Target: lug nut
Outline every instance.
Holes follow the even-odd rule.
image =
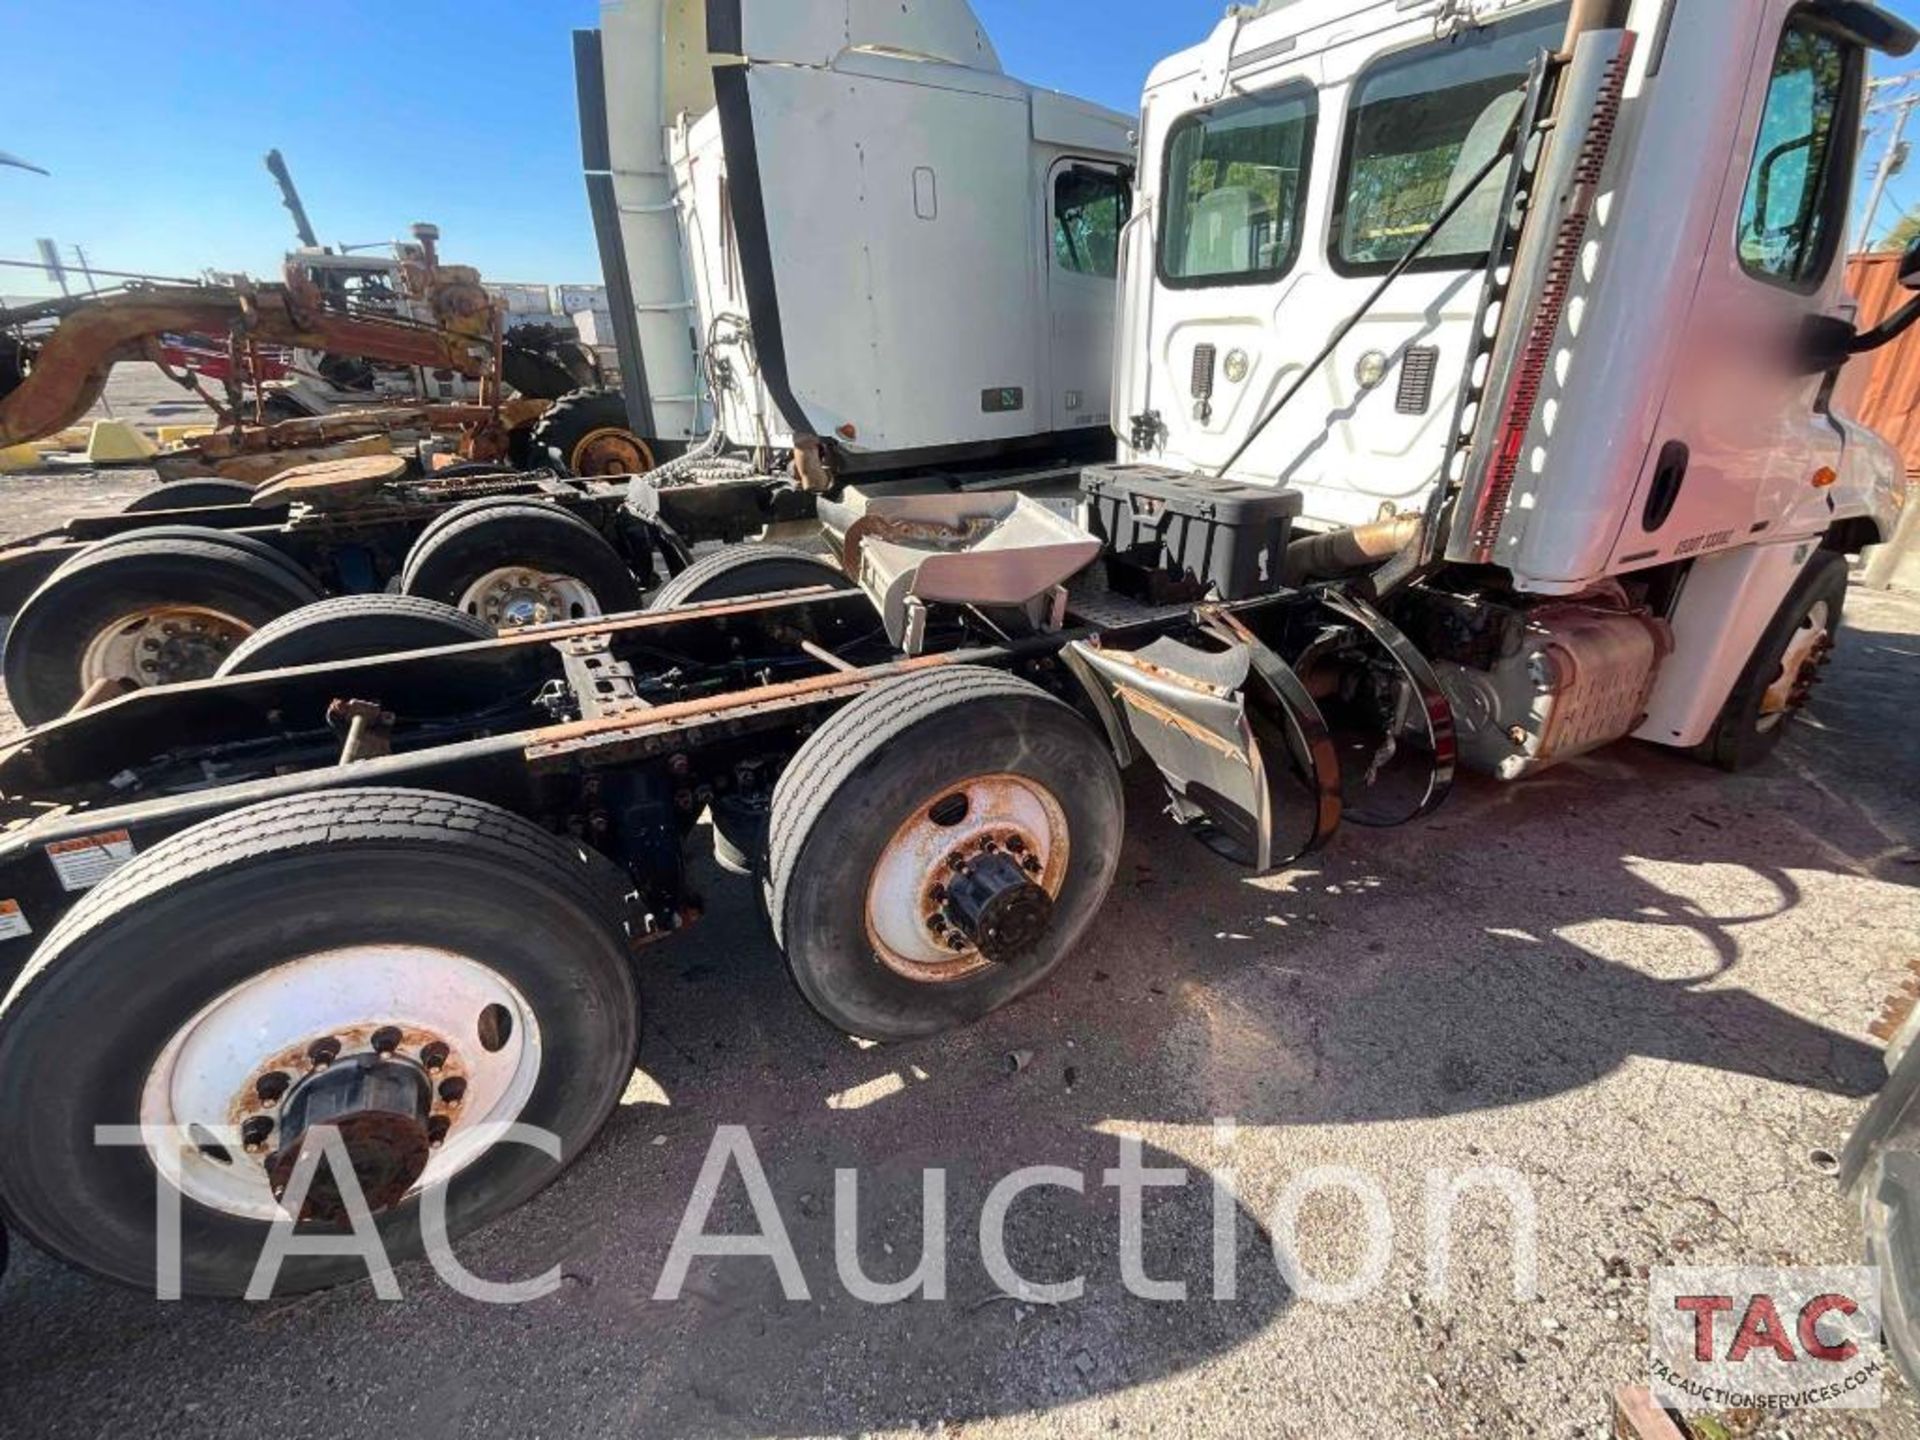
[[[309,1061],[317,1068],[323,1068],[331,1064],[338,1058],[341,1048],[341,1042],[335,1037],[327,1037],[313,1043],[309,1048],[307,1053]]]
[[[258,1116],[247,1119],[241,1127],[241,1136],[244,1147],[250,1152],[257,1152],[263,1148],[274,1129],[274,1120],[264,1116]]]
[[[947,943],[950,949],[956,952],[964,952],[968,947],[968,943],[964,935],[955,930],[947,939]]]
[[[967,862],[965,855],[961,852],[955,851],[947,858],[947,865],[952,870],[964,872],[966,868]]]
[[[451,1105],[457,1105],[463,1100],[468,1088],[468,1082],[464,1077],[452,1076],[442,1080],[438,1088],[438,1093],[441,1100]]]
[[[398,1027],[386,1026],[375,1031],[370,1038],[370,1043],[375,1053],[384,1056],[390,1055],[397,1051],[404,1037],[402,1032]]]
[[[929,892],[928,900],[931,905],[938,906],[944,905],[948,897],[948,892],[943,885],[935,884]]]
[[[282,1072],[272,1072],[260,1077],[256,1084],[256,1094],[261,1102],[268,1105],[276,1105],[285,1095],[291,1084],[290,1077]]]
[[[452,1126],[449,1118],[443,1115],[437,1115],[430,1118],[427,1125],[429,1144],[437,1147],[443,1143]]]
[[[449,1048],[445,1043],[436,1041],[425,1046],[421,1052],[420,1059],[422,1066],[430,1072],[436,1072],[446,1065],[450,1053]]]
[[[1007,850],[1014,855],[1025,854],[1026,846],[1024,841],[1018,834],[1008,838],[1006,845]]]
[[[1029,855],[1022,862],[1022,867],[1025,872],[1031,874],[1039,874],[1043,867],[1038,857]]]

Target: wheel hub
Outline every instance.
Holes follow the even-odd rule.
[[[266,1159],[268,1179],[276,1199],[282,1200],[315,1126],[330,1126],[339,1131],[361,1192],[373,1213],[392,1208],[409,1192],[427,1166],[431,1147],[429,1124],[434,1089],[424,1068],[411,1061],[366,1054],[315,1071],[291,1090],[283,1105],[277,1133],[282,1145]],[[298,1220],[325,1225],[342,1225],[351,1219],[333,1171],[323,1167],[315,1172]]]
[[[542,1044],[538,1020],[522,995],[489,967],[455,953],[410,945],[371,945],[323,951],[267,969],[216,998],[179,1027],[152,1066],[142,1091],[140,1120],[154,1131],[147,1149],[163,1179],[195,1202],[224,1213],[272,1223],[286,1213],[281,1201],[304,1147],[316,1145],[319,1126],[337,1128],[361,1191],[376,1214],[446,1181],[480,1158],[495,1142],[495,1127],[517,1120],[540,1073]],[[332,1165],[321,1164],[299,1218],[321,1224],[345,1220]]]
[[[81,658],[81,680],[86,687],[110,680],[141,688],[209,678],[255,627],[217,611],[193,606],[169,606],[129,615],[99,631]]]
[[[1047,789],[1021,775],[1001,774],[973,777],[931,797],[902,823],[873,866],[866,899],[868,936],[879,962],[902,976],[922,983],[949,984],[1023,957],[1045,938],[1068,870],[1070,846],[1064,809]]]
[[[1011,962],[1035,946],[1047,931],[1053,913],[1053,897],[1031,879],[1030,873],[1013,856],[997,847],[964,864],[948,883],[943,914],[952,928],[972,943],[987,960],[1000,964]]]
[[[461,598],[459,607],[502,631],[561,621],[596,618],[602,613],[593,592],[576,577],[541,572],[527,567],[513,567],[493,571],[477,580]]]
[[[372,1214],[397,1206],[419,1181],[432,1156],[453,1131],[469,1089],[468,1067],[448,1042],[429,1030],[374,1024],[315,1038],[278,1053],[255,1071],[228,1111],[248,1154],[261,1160],[274,1198],[282,1200],[303,1151],[318,1126],[339,1131],[358,1184]],[[299,1220],[325,1225],[343,1225],[349,1220],[336,1177],[328,1166],[316,1170]]]
[[[1760,725],[1763,730],[1778,726],[1789,716],[1805,708],[1836,648],[1829,609],[1824,601],[1815,605],[1789,643],[1783,656],[1780,673],[1763,698],[1760,710]]]
[[[608,427],[591,432],[576,444],[567,463],[575,475],[585,478],[644,474],[654,468],[653,455],[644,442],[630,432],[617,427]]]

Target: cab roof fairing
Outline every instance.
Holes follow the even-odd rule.
[[[1449,15],[1448,0],[1426,0],[1408,5],[1404,0],[1270,0],[1266,6],[1239,6],[1217,25],[1204,42],[1162,60],[1150,73],[1144,90],[1148,99],[1167,88],[1197,78],[1201,81],[1192,103],[1212,103],[1237,90],[1243,73],[1253,66],[1280,68],[1292,60],[1310,58],[1322,49],[1377,34],[1382,52],[1398,48]],[[1490,24],[1516,8],[1545,3],[1549,0],[1472,0],[1452,13],[1463,23]],[[1267,89],[1263,82],[1246,88]]]
[[[998,52],[967,0],[726,0],[706,0],[705,45],[716,54],[752,61],[828,68],[850,51],[938,62],[985,73],[1003,73]]]

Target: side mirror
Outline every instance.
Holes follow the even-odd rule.
[[[1803,321],[1799,338],[1798,355],[1800,373],[1811,375],[1824,374],[1839,370],[1859,349],[1862,337],[1851,322],[1829,315],[1807,315]]]
[[[1920,237],[1916,237],[1903,254],[1897,273],[1898,282],[1905,289],[1912,291],[1920,291]]]

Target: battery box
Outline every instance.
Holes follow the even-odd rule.
[[[1113,464],[1085,468],[1080,484],[1089,527],[1106,545],[1110,585],[1115,591],[1154,605],[1204,599],[1239,600],[1276,590],[1294,519],[1302,512],[1302,497],[1296,492],[1142,464]]]

